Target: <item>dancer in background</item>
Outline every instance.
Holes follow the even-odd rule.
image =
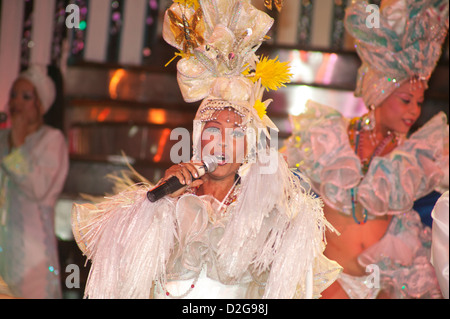
[[[64,137],[61,131],[44,124],[44,116],[55,100],[56,93],[54,81],[48,76],[46,67],[34,65],[19,75],[11,89],[9,103],[9,114],[11,121],[11,129],[0,130],[0,273],[14,296],[26,298],[61,298],[58,251],[54,225],[54,206],[64,184],[68,170],[68,151]]]
[[[313,188],[325,201],[325,216],[341,235],[328,234],[325,255],[341,264],[344,270],[337,282],[324,292],[324,298],[437,298],[441,297],[434,270],[429,261],[431,234],[430,228],[423,228],[419,215],[412,209],[414,201],[433,191],[444,179],[445,168],[448,164],[448,127],[446,115],[442,112],[436,115],[415,133],[409,136],[409,130],[420,115],[428,80],[441,54],[441,46],[448,29],[448,1],[394,0],[382,1],[380,9],[380,28],[370,28],[366,26],[367,12],[367,1],[357,1],[347,8],[345,23],[347,30],[355,37],[357,52],[362,61],[358,76],[356,94],[362,97],[369,110],[364,116],[351,119],[345,118],[334,109],[309,101],[305,113],[293,118],[293,133],[286,143],[286,153],[290,166],[295,167],[310,178]]]
[[[199,161],[206,155],[211,155],[218,160],[218,168],[193,181],[198,171],[192,163],[181,163],[168,169],[162,184],[173,175],[186,187],[155,202],[150,202],[146,194],[151,188],[149,184],[134,185],[98,204],[75,205],[73,209],[73,224],[74,234],[80,248],[92,262],[85,297],[93,298],[315,298],[335,280],[342,267],[323,256],[325,229],[330,226],[324,218],[321,200],[310,193],[308,184],[292,173],[270,138],[269,129],[277,129],[264,113],[270,101],[262,101],[262,95],[268,83],[275,84],[274,90],[289,79],[288,66],[276,60],[259,59],[254,53],[261,44],[273,21],[267,14],[254,8],[249,1],[213,1],[200,1],[200,7],[190,6],[177,0],[166,13],[163,34],[166,41],[180,50],[182,58],[178,63],[178,81],[185,100],[191,102],[203,100],[195,117],[193,133],[194,161]],[[190,30],[180,21],[189,21]]]

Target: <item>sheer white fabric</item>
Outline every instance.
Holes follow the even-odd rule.
[[[213,289],[207,294],[208,298],[246,297],[251,298],[296,298],[316,297],[335,280],[342,268],[336,263],[323,257],[325,229],[330,226],[323,217],[322,202],[303,187],[300,180],[288,168],[282,157],[277,154],[278,163],[276,171],[271,174],[260,174],[260,163],[250,164],[242,174],[241,190],[235,202],[229,206],[225,213],[218,201],[209,195],[201,196],[186,194],[176,199],[164,198],[154,203],[149,202],[146,196],[148,186],[137,186],[120,193],[97,205],[75,205],[73,211],[73,225],[75,237],[80,247],[92,261],[91,270],[85,293],[90,298],[148,298],[155,282],[163,289],[156,289],[156,296],[164,295],[162,291],[172,293],[175,298],[181,290],[177,288],[195,281],[195,287],[185,298],[205,296],[203,289]],[[306,274],[313,268],[313,280]],[[314,286],[307,289],[308,282]]]

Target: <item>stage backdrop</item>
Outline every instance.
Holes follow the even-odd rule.
[[[0,0],[0,111],[5,110],[9,88],[19,72],[31,63],[50,64],[58,65],[64,71],[69,64],[76,62],[114,63],[120,65],[145,65],[152,57],[152,51],[161,33],[161,23],[164,12],[173,0]],[[286,46],[300,46],[304,49],[331,50],[351,49],[351,43],[346,36],[342,23],[342,19],[348,0],[288,0],[280,14],[275,10],[268,13],[276,18],[276,22],[270,33],[271,39],[268,43]],[[252,3],[261,10],[268,11],[264,6],[264,0],[253,0]],[[79,19],[78,29],[73,25],[75,13]],[[76,5],[76,13],[69,5]]]

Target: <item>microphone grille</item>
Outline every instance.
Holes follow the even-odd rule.
[[[207,172],[212,172],[218,167],[218,163],[216,157],[207,155],[203,157],[203,162],[207,170]]]

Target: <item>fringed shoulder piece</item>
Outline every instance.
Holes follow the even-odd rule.
[[[265,272],[270,272],[263,298],[305,298],[318,297],[321,291],[334,281],[342,269],[337,263],[330,261],[323,256],[325,233],[326,228],[334,232],[333,227],[327,222],[323,214],[321,199],[312,194],[306,178],[300,179],[292,173],[284,159],[277,151],[272,155],[277,157],[277,170],[269,174],[258,174],[251,170],[261,170],[260,164],[252,164],[247,175],[243,178],[241,194],[232,213],[232,217],[218,246],[218,260],[220,267],[229,277],[238,278],[242,275],[244,270],[249,269],[258,276]]]
[[[75,238],[80,248],[92,262],[91,269],[84,296],[91,298],[148,298],[154,280],[165,280],[167,261],[174,246],[176,234],[174,212],[174,203],[168,199],[164,199],[152,204],[147,198],[148,187],[141,187],[119,193],[96,205],[90,204],[74,205],[72,221]]]

